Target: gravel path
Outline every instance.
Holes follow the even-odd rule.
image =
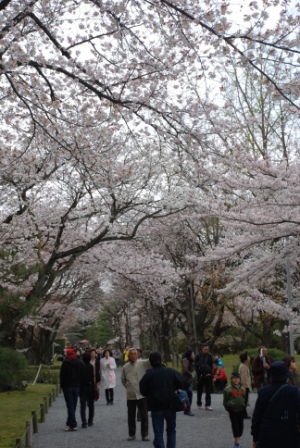
[[[152,447],[153,434],[151,422],[151,417],[149,413],[149,435],[152,442],[142,442],[140,432],[140,424],[137,422],[137,437],[135,441],[128,442],[126,395],[125,390],[120,381],[121,367],[117,371],[117,386],[115,390],[115,400],[113,406],[107,406],[103,391],[101,392],[99,401],[95,405],[95,411],[94,426],[85,429],[81,429],[79,406],[76,413],[78,425],[78,431],[69,433],[64,431],[66,418],[66,407],[62,392],[49,409],[45,422],[38,425],[38,433],[32,435],[32,448],[103,448],[119,447],[126,448]],[[196,393],[194,392],[192,410],[195,415],[194,417],[185,416],[182,412],[177,414],[177,448],[233,448],[233,440],[229,418],[222,404],[223,394],[212,394],[212,406],[214,410],[210,412],[196,409]],[[241,440],[241,448],[251,448],[252,440],[250,435],[251,419],[244,421],[244,434]],[[256,394],[250,394],[250,406],[247,414],[252,415],[255,402]]]

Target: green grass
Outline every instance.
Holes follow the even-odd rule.
[[[16,439],[22,438],[26,430],[26,421],[32,419],[32,411],[36,411],[38,420],[39,422],[40,414],[40,404],[44,403],[44,397],[49,396],[55,387],[53,384],[38,384],[34,385],[28,385],[24,391],[18,391],[4,392],[0,393],[0,448],[14,448],[16,444]]]

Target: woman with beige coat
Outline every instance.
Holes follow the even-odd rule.
[[[250,361],[250,357],[248,353],[249,352],[245,352],[240,355],[240,360],[241,362],[239,366],[239,373],[241,377],[241,384],[245,389],[246,393],[245,398],[246,405],[244,413],[244,419],[248,419],[252,418],[247,414],[247,407],[249,400],[249,396],[251,389],[252,391],[250,368],[249,369]]]

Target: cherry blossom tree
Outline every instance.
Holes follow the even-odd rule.
[[[147,0],[142,2],[122,0],[86,0],[79,2],[68,0],[0,0],[0,106],[0,188],[1,245],[10,256],[0,260],[1,288],[9,296],[15,295],[20,302],[32,303],[45,299],[72,269],[94,266],[105,258],[99,252],[113,242],[128,242],[142,237],[146,221],[163,218],[196,208],[204,220],[219,219],[226,229],[211,257],[205,252],[205,262],[238,257],[239,270],[233,274],[235,285],[244,285],[247,279],[259,270],[260,276],[271,275],[287,254],[296,262],[298,255],[298,149],[295,143],[289,159],[284,147],[280,152],[284,159],[274,160],[274,151],[259,157],[253,153],[253,141],[248,145],[241,129],[241,115],[231,115],[232,103],[224,103],[220,94],[211,95],[217,87],[221,92],[229,78],[224,75],[224,63],[234,68],[235,77],[248,76],[265,89],[272,100],[280,98],[285,118],[293,113],[294,125],[298,121],[299,8],[288,1],[242,2],[238,11],[231,2]],[[156,275],[152,267],[148,269],[147,258],[137,250],[137,259],[145,266],[144,283],[130,265],[126,273],[144,294],[151,277]],[[164,288],[160,283],[155,299],[167,300],[174,285],[173,273]],[[25,266],[22,282],[13,282],[10,273],[20,265]],[[256,116],[248,126],[248,136],[261,125]],[[265,252],[265,246],[276,241],[276,250]],[[168,260],[164,257],[157,265],[164,270]],[[248,266],[249,247],[254,262]],[[112,259],[110,269],[120,270]],[[287,68],[292,70],[287,81]]]

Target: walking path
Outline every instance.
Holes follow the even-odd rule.
[[[55,400],[49,410],[44,423],[39,424],[37,433],[32,435],[32,448],[96,448],[101,447],[110,448],[115,447],[128,448],[153,447],[153,433],[150,412],[149,416],[149,430],[150,442],[142,442],[140,432],[140,423],[137,423],[137,439],[131,442],[127,441],[128,434],[127,419],[126,392],[120,381],[121,367],[117,371],[117,386],[115,390],[114,406],[107,406],[104,394],[101,389],[99,401],[95,403],[95,412],[94,425],[85,429],[81,429],[80,412],[79,405],[76,414],[79,429],[75,432],[64,432],[67,412],[62,392]],[[194,417],[185,416],[182,412],[177,413],[177,448],[232,448],[234,443],[228,415],[222,404],[223,394],[212,394],[212,402],[213,412],[196,409],[196,395],[194,391],[192,410],[195,415]],[[252,439],[250,434],[251,426],[251,420],[244,420],[244,434],[241,440],[241,448],[252,448]],[[248,414],[252,415],[257,394],[250,394],[250,402],[251,406],[247,408]]]

